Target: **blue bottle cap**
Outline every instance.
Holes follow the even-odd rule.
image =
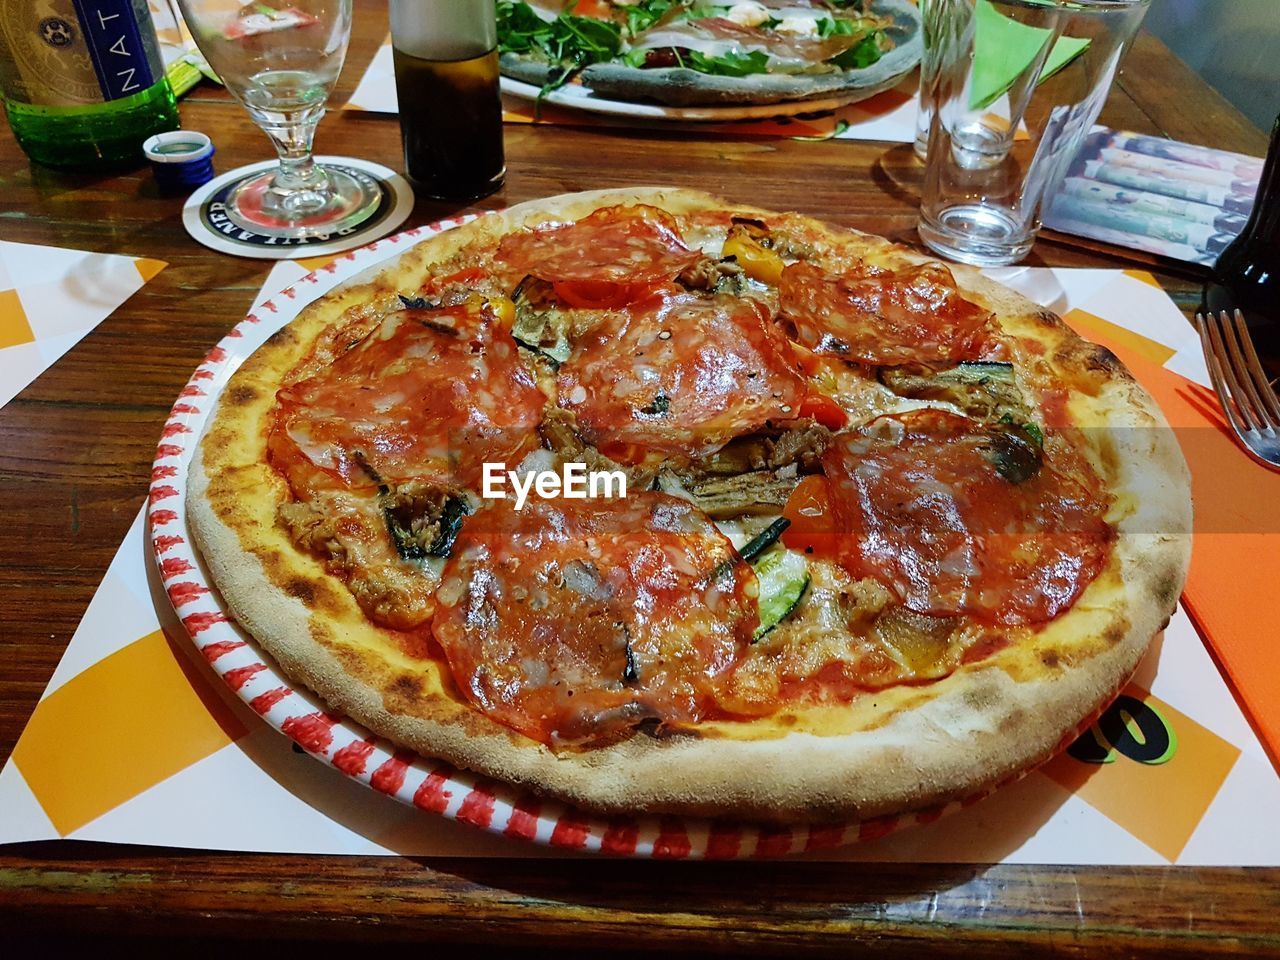
[[[177,130],[153,135],[143,143],[143,151],[151,164],[154,176],[162,191],[168,193],[188,192],[212,179],[213,175],[212,158],[215,150],[209,137],[199,131]]]

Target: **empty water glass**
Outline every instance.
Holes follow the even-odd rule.
[[[938,96],[939,79],[945,67],[953,61],[957,50],[963,49],[951,31],[964,22],[964,17],[953,14],[946,8],[964,0],[919,0],[923,23],[917,122],[914,151],[921,160],[926,160],[931,124]]]
[[[923,241],[936,252],[955,260],[980,265],[1007,265],[1025,258],[1040,228],[1040,206],[1061,181],[1108,96],[1121,59],[1144,17],[1151,0],[926,0],[926,31],[941,52],[931,89],[937,106],[931,119],[919,232]]]
[[[340,168],[316,164],[312,157],[313,136],[346,55],[351,26],[353,0],[178,0],[188,26],[205,59],[276,147],[279,167],[236,185],[226,199],[226,214],[236,225],[259,234],[290,239],[329,235],[361,223],[377,208],[382,196],[373,180],[361,180]]]

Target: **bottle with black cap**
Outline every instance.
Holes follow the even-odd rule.
[[[1254,204],[1248,222],[1238,237],[1223,250],[1215,265],[1212,278],[1205,286],[1202,309],[1212,311],[1240,309],[1244,314],[1255,345],[1270,376],[1280,376],[1280,116],[1272,131],[1271,143]]]
[[[406,172],[420,193],[439,199],[470,200],[491,194],[503,185],[505,174],[495,12],[493,0],[390,0],[390,14],[393,54]]]

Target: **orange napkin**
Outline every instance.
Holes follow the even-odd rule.
[[[1280,632],[1275,605],[1280,595],[1280,474],[1257,465],[1238,445],[1213,391],[1149,361],[1129,344],[1116,341],[1075,312],[1068,319],[1079,333],[1113,350],[1157,401],[1175,431],[1191,470],[1195,511],[1192,563],[1183,601],[1276,766],[1280,770]]]

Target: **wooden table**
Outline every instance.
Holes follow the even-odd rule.
[[[17,932],[47,950],[50,936],[79,938],[92,949],[121,937],[469,941],[623,956],[644,950],[727,952],[749,949],[797,954],[913,955],[928,947],[952,948],[969,957],[1023,957],[1031,949],[1078,955],[1280,954],[1280,870],[808,864],[789,862],[736,865],[231,855],[56,841],[0,850],[0,939]],[[6,129],[0,136],[0,238],[161,258],[171,264],[0,413],[0,759],[7,757],[146,493],[155,442],[173,399],[202,356],[244,313],[270,265],[211,253],[188,239],[180,223],[180,201],[158,197],[148,171],[108,177],[64,175],[30,167]],[[797,210],[913,244],[920,171],[907,145],[707,137],[688,127],[652,132],[513,125],[506,130],[509,171],[506,189],[476,209],[572,190],[660,182],[712,188],[735,200]],[[1111,125],[1262,155],[1266,139],[1152,38],[1142,36],[1102,118]],[[1201,274],[1195,269],[1072,239],[1045,237],[1032,252],[1031,264],[1150,268],[1184,309],[1195,306]],[[220,170],[269,156],[267,141],[222,91],[205,85],[183,101],[183,125],[208,132],[216,140]],[[399,168],[398,127],[392,118],[336,111],[319,128],[318,151],[353,152]],[[371,2],[357,14],[357,34],[336,101],[348,95],[384,33],[381,10]],[[433,221],[451,208],[419,201],[410,223]]]

